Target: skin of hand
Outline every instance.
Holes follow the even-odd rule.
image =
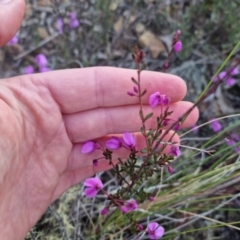
[[[92,163],[93,159],[101,156],[101,152],[95,152],[91,155],[82,155],[81,150],[82,143],[88,140],[96,139],[104,144],[111,134],[120,135],[126,131],[135,132],[137,139],[137,148],[144,147],[144,140],[138,132],[141,124],[138,114],[139,108],[137,97],[129,97],[126,93],[134,87],[130,77],[136,77],[136,70],[131,70],[107,67],[94,67],[90,68],[63,70],[31,75],[25,75],[7,79],[1,79],[0,84],[0,143],[0,233],[1,239],[23,239],[27,233],[31,229],[51,203],[70,187],[99,172],[109,169],[108,162],[102,160],[96,168]],[[172,103],[170,108],[174,111],[171,118],[178,119],[192,104],[188,102],[181,101],[186,93],[186,86],[183,80],[178,77],[167,74],[145,71],[141,75],[143,89],[147,89],[147,93],[143,98],[144,112],[148,113],[152,111],[148,104],[148,98],[150,94],[158,91],[165,94],[171,98]],[[5,18],[5,25],[10,27],[0,28],[0,46],[11,39],[19,27],[25,7],[24,1],[20,0],[0,3],[0,21]],[[182,127],[191,127],[197,120],[199,111],[195,108]],[[116,157],[127,157],[127,151],[122,149],[116,152]],[[160,108],[156,107],[153,111],[155,115],[159,114]],[[149,121],[147,128],[155,126],[153,121]],[[173,141],[179,141],[177,134]]]

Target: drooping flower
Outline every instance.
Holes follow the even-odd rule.
[[[29,65],[28,67],[27,65],[24,69],[25,74],[30,74],[34,73],[34,69],[33,66]]]
[[[179,39],[174,45],[174,48],[175,52],[180,52],[182,49],[182,43]]]
[[[84,191],[84,193],[86,196],[87,197],[92,198],[96,196],[99,190],[103,188],[103,184],[101,180],[99,178],[95,177],[96,178],[89,178],[85,180],[84,185],[86,187]]]
[[[45,55],[43,54],[38,54],[35,58],[35,62],[39,65],[40,69],[42,67],[46,67],[46,66],[48,63],[48,61]]]
[[[120,138],[116,137],[112,137],[107,141],[106,142],[106,147],[111,150],[115,150],[121,148],[122,146],[122,142]]]
[[[101,211],[101,215],[106,215],[108,212],[109,211],[108,207],[104,207]]]
[[[163,227],[161,226],[156,222],[152,222],[148,224],[148,231],[147,229],[149,237],[151,240],[155,240],[159,239],[163,236],[165,231]]]
[[[16,35],[7,43],[10,45],[14,45],[19,42],[17,41],[19,40],[17,36]]]
[[[170,149],[170,154],[174,156],[178,156],[177,157],[181,155],[181,150],[180,152],[179,146],[173,145],[172,145]]]
[[[126,201],[123,206],[120,207],[120,208],[123,213],[127,213],[134,210],[138,208],[138,205],[135,199],[131,199],[131,200]]]
[[[212,128],[214,132],[219,132],[222,128],[222,126],[220,122],[216,119],[212,119],[211,122],[212,120],[211,124],[211,128]]]
[[[81,152],[85,154],[90,153],[92,153],[95,149],[96,151],[96,143],[93,141],[88,141],[84,143],[82,147]]]
[[[134,134],[127,132],[126,131],[123,135],[123,141],[127,147],[131,149],[135,149],[136,145],[136,140]]]

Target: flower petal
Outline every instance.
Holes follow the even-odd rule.
[[[92,198],[96,196],[98,191],[96,188],[86,188],[85,190],[84,188],[84,193],[87,197]]]

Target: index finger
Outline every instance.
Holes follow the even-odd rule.
[[[127,91],[132,91],[134,84],[131,80],[132,76],[137,80],[137,70],[124,69],[111,67],[91,67],[93,68],[74,69],[49,72],[44,74],[38,75],[44,78],[53,97],[60,107],[62,113],[73,113],[101,107],[110,107],[128,105],[137,104],[139,100],[135,97],[131,97],[127,95]],[[172,102],[180,101],[186,95],[186,84],[181,78],[168,74],[149,71],[142,71],[141,76],[141,81],[142,91],[147,88],[147,93],[143,96],[142,100],[144,104],[147,104],[150,94],[158,91],[162,94],[166,94],[170,98]]]

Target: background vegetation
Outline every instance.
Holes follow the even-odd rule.
[[[240,39],[239,22],[240,0],[155,0],[27,0],[26,16],[18,33],[19,42],[14,45],[7,45],[0,50],[0,74],[2,78],[23,74],[26,66],[32,65],[37,73],[38,67],[34,59],[37,54],[42,53],[48,57],[48,67],[52,69],[77,68],[93,66],[111,66],[129,68],[136,68],[130,54],[136,44],[145,51],[148,70],[161,71],[171,45],[172,36],[177,28],[182,30],[183,51],[172,59],[170,73],[176,74],[185,79],[189,89],[186,99],[194,102]],[[175,174],[164,173],[163,180],[156,175],[151,183],[159,194],[154,203],[143,203],[135,217],[145,225],[150,219],[158,222],[167,230],[163,239],[223,239],[240,240],[240,221],[239,217],[240,197],[239,191],[240,175],[240,155],[235,150],[239,143],[234,146],[227,146],[225,139],[230,137],[232,133],[240,134],[240,85],[239,76],[236,76],[236,84],[231,87],[223,85],[200,106],[200,117],[198,125],[205,124],[197,130],[182,134],[182,144],[207,149],[213,149],[217,151],[213,156],[187,150],[174,163]],[[131,229],[124,225],[124,217],[117,213],[106,218],[99,215],[106,199],[100,195],[93,201],[88,200],[82,195],[83,185],[79,184],[68,191],[61,198],[51,205],[42,218],[25,238],[29,240],[38,239],[135,239]],[[118,186],[118,182],[110,171],[100,175],[109,191],[114,191]],[[224,118],[220,120],[224,130],[215,134],[208,121],[219,116]],[[239,60],[239,48],[226,64],[225,69],[235,65]],[[80,25],[72,30],[69,25],[71,12],[75,12]],[[63,34],[58,33],[57,18],[62,18],[64,22]],[[143,234],[140,239],[148,239]]]

